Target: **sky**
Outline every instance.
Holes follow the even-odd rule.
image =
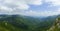
[[[16,14],[20,15],[33,16],[49,16],[56,15],[60,14],[60,0],[0,0],[0,14],[5,14],[12,15]]]

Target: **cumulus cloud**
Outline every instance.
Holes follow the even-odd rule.
[[[51,3],[52,6],[59,6],[60,4],[60,0],[45,0],[45,2],[50,3]]]
[[[7,7],[14,6],[18,9],[20,9],[24,10],[29,9],[29,5],[27,4],[36,5],[41,5],[42,4],[41,0],[0,0],[0,3]]]
[[[28,0],[27,2],[28,4],[37,5],[41,5],[42,4],[42,0],[29,0],[31,1]]]
[[[46,1],[40,0],[0,0],[0,14],[18,14],[31,16],[47,16],[56,15],[60,14],[60,9],[59,9],[55,11],[48,11],[50,10],[42,11],[42,13],[40,9],[39,13],[37,10],[28,10],[30,9],[30,5],[32,5],[39,6],[43,4],[43,2],[48,3],[49,3],[53,6],[59,6],[60,4],[60,0],[44,0]],[[27,10],[29,11],[24,11]],[[50,5],[49,4],[49,6],[50,6]]]
[[[26,12],[25,15],[23,12],[24,15],[31,16],[47,16],[58,15],[60,14],[60,9],[59,9],[55,11],[45,11],[39,12],[31,10]]]
[[[8,11],[11,12],[12,10],[12,9],[5,6],[0,6],[0,10],[4,11]]]
[[[28,5],[41,5],[42,4],[42,0],[0,0],[0,13],[1,13],[5,14],[3,13],[10,14],[21,14],[22,12],[21,11],[29,10],[30,6]]]
[[[2,0],[1,3],[3,5],[7,7],[11,7],[12,8],[11,6],[15,6],[13,8],[24,10],[28,9],[29,7],[26,3],[20,0]]]

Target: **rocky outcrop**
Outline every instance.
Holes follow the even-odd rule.
[[[58,17],[57,19],[56,17],[56,21],[53,23],[52,27],[48,28],[50,29],[46,31],[60,31],[60,17]]]

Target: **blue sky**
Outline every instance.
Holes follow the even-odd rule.
[[[15,14],[23,15],[30,16],[49,16],[56,15],[60,14],[60,0],[0,0],[0,14],[10,14],[8,15]]]

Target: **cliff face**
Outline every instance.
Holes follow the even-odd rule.
[[[60,18],[56,18],[56,20],[53,24],[52,27],[48,28],[50,29],[46,31],[60,31]]]

